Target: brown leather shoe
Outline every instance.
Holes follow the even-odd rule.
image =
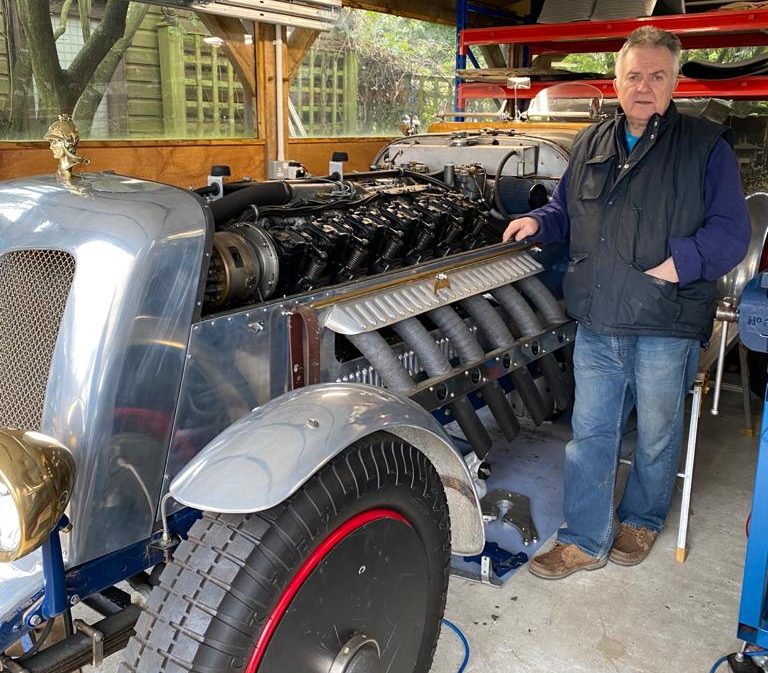
[[[529,571],[536,576],[543,579],[560,579],[580,570],[594,570],[604,567],[607,562],[607,557],[597,558],[588,555],[574,544],[567,544],[557,543],[554,548],[532,559],[529,565]]]
[[[647,557],[657,537],[657,533],[647,528],[636,528],[626,524],[621,524],[619,532],[607,557],[614,563],[624,566],[631,566],[639,564]]]

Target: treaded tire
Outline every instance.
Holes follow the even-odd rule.
[[[426,616],[413,667],[396,673],[427,673],[431,666],[445,604],[450,563],[450,526],[446,501],[439,475],[421,452],[401,440],[383,432],[370,435],[347,448],[284,503],[259,514],[231,515],[207,513],[193,525],[187,540],[181,543],[151,594],[123,656],[119,673],[228,673],[246,670],[258,638],[286,588],[314,550],[351,518],[382,507],[403,516],[418,537],[426,567]],[[254,670],[262,673],[315,673],[314,668],[297,661],[290,671],[264,667],[265,661]],[[369,610],[374,614],[378,606],[372,605]]]

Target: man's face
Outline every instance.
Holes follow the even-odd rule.
[[[673,91],[677,83],[677,74],[674,70],[674,57],[666,47],[638,46],[628,50],[620,62],[614,82],[614,87],[631,129],[639,127],[644,128],[651,116],[655,113],[664,114],[669,106]]]

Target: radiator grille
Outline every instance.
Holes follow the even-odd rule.
[[[60,325],[75,270],[75,259],[67,252],[52,250],[22,250],[0,255],[0,426],[30,429],[39,429],[51,362]]]

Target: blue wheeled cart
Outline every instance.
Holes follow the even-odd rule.
[[[739,616],[738,637],[747,642],[768,649],[768,390],[764,402],[758,461],[754,489],[749,539],[746,554]],[[745,288],[739,308],[739,330],[742,341],[749,349],[760,352],[768,352],[768,273],[763,273],[753,279]],[[740,670],[738,660],[730,662],[733,670]],[[754,667],[755,663],[745,662]],[[756,667],[748,670],[761,670]]]

